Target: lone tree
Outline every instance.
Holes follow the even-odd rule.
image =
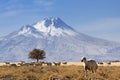
[[[46,54],[44,50],[38,49],[34,48],[36,49],[33,49],[29,54],[29,58],[33,59],[37,59],[37,63],[38,62],[40,58],[42,61],[45,57],[45,53]]]

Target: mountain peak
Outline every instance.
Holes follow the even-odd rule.
[[[39,22],[34,25],[33,25],[36,30],[37,28],[37,30],[46,34],[48,34],[52,36],[56,35],[60,35],[64,34],[73,35],[74,30],[59,18],[50,17],[46,17],[48,18],[45,18]]]
[[[42,20],[34,25],[37,25],[37,26],[35,26],[37,28],[41,27],[41,25],[46,27],[54,26],[55,28],[61,28],[61,29],[73,29],[64,22],[60,18],[57,17],[47,17]],[[39,25],[39,26],[38,26]]]

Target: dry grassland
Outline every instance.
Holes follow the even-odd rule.
[[[83,65],[82,63],[80,64],[70,62],[66,65],[58,66],[30,66],[5,66],[5,64],[0,67],[0,80],[116,80],[120,80],[120,66],[114,66],[115,64],[115,62],[113,66],[109,65],[106,63],[104,67],[103,65],[99,66],[99,67],[96,74],[91,74],[91,72],[87,73],[89,74],[87,78],[87,79],[84,76],[84,69],[82,65]]]

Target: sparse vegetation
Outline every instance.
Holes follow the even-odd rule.
[[[1,66],[0,69],[0,80],[53,80],[51,79],[56,80],[54,79],[59,80],[57,79],[62,80],[85,80],[84,74],[84,70],[83,66],[77,66],[73,65],[69,66],[54,66],[56,65],[49,66],[45,65],[47,66],[36,66],[30,65],[32,66],[18,66],[16,67],[12,66],[4,67],[6,66]],[[119,80],[120,78],[120,67],[110,66],[101,66],[101,67],[99,66],[97,71],[96,74],[92,74],[90,72],[87,74],[90,74],[88,77],[89,80]]]

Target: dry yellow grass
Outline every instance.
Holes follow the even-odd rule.
[[[111,64],[106,63],[108,62],[103,62],[103,64],[97,64],[100,66],[120,66],[120,62],[111,62]],[[66,66],[74,65],[79,66],[83,66],[85,64],[82,62],[67,62],[67,64],[60,64]],[[0,66],[6,66],[6,63],[4,62],[2,63],[0,63]],[[10,64],[14,64],[19,65],[17,64],[21,62],[19,62],[10,62]]]
[[[99,66],[120,66],[120,62],[111,62],[111,64],[106,63],[108,62],[103,62],[103,64],[101,65],[102,64],[98,64]],[[82,62],[68,62],[67,65],[72,65],[83,66],[85,64]]]
[[[50,66],[52,67],[46,66],[21,66],[17,67],[9,66],[1,66],[0,69],[0,80],[51,80],[52,78],[56,78],[56,80],[58,79],[61,80],[85,80],[84,74],[84,70],[83,66],[79,65],[75,65],[72,63],[69,64],[65,66]],[[99,67],[96,74],[91,74],[89,71],[88,79],[95,80],[120,80],[120,66],[99,66]]]

